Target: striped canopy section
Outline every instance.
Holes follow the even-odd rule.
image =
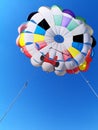
[[[59,7],[55,5],[50,8],[48,7],[43,6],[39,8],[37,12],[34,12],[29,15],[27,20],[24,24],[20,25],[18,29],[19,35],[16,42],[17,44],[21,49],[24,54],[29,57],[33,66],[41,66],[44,71],[50,72],[54,71],[57,75],[63,75],[66,73],[70,73],[70,74],[74,73],[78,73],[80,71],[86,71],[88,68],[93,56],[93,48],[95,45],[95,40],[93,36],[93,32],[92,28],[88,25],[86,23],[84,19],[79,17],[76,17],[74,13],[70,10],[62,9]]]

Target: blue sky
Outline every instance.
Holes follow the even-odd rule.
[[[37,10],[41,5],[47,6],[51,6],[55,4],[59,5],[63,8],[71,9],[77,16],[81,16],[86,18],[87,23],[93,27],[94,31],[94,36],[98,42],[98,36],[97,38],[98,32],[97,15],[98,9],[96,0],[90,1],[92,0],[82,0],[78,1],[68,0],[69,1],[61,0],[37,0],[37,2],[34,0],[24,0],[26,1],[21,0],[13,1],[1,0],[0,3],[1,7],[0,8],[0,64],[0,118],[10,103],[17,94],[27,79],[29,82],[28,87],[24,91],[15,104],[4,120],[0,124],[0,130],[98,130],[98,99],[94,95],[87,85],[83,80],[79,74],[75,75],[66,75],[62,77],[58,77],[53,73],[47,73],[43,72],[41,68],[36,68],[32,66],[28,58],[24,56],[16,45],[16,39],[18,35],[17,29],[20,24],[26,21],[26,19],[29,13]],[[93,61],[90,66],[90,69],[85,73],[83,73],[86,78],[90,81],[97,93],[98,93],[98,76],[97,78],[98,72],[98,50],[97,52],[98,45],[95,48],[95,55]]]

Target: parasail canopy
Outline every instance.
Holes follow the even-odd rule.
[[[41,66],[44,71],[50,72],[54,71],[56,75],[63,75],[67,73],[71,74],[73,73],[77,73],[80,71],[84,71],[88,70],[90,62],[91,62],[93,57],[94,51],[93,53],[93,48],[96,44],[96,42],[93,36],[93,29],[88,25],[84,19],[80,17],[76,17],[74,13],[71,11],[67,9],[62,9],[59,7],[55,5],[50,8],[48,7],[43,6],[38,9],[38,12],[34,12],[29,15],[27,21],[28,22],[23,23],[18,29],[19,35],[17,39],[17,44],[21,49],[24,54],[29,57],[32,65],[35,66]]]

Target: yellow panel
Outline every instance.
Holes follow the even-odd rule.
[[[76,49],[72,47],[71,47],[69,48],[68,49],[68,50],[72,56],[73,57],[75,57],[81,52]]]
[[[22,33],[20,34],[19,43],[20,48],[21,47],[25,46],[24,33]]]
[[[87,63],[85,60],[81,65],[80,63],[79,69],[83,71],[84,70],[86,69]]]
[[[34,34],[34,42],[40,42],[44,41],[44,36],[42,35]]]

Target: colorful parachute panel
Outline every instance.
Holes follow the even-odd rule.
[[[69,10],[62,10],[57,6],[53,6],[50,8],[43,6],[39,8],[38,12],[31,13],[28,17],[28,21],[20,26],[18,29],[19,35],[16,42],[19,47],[21,48],[23,53],[30,58],[31,62],[33,66],[41,66],[44,71],[50,72],[54,71],[57,75],[63,75],[66,73],[77,73],[80,71],[86,71],[89,67],[89,65],[92,60],[93,48],[95,45],[95,40],[93,36],[93,31],[91,27],[86,24],[84,19],[75,16],[73,12]]]

